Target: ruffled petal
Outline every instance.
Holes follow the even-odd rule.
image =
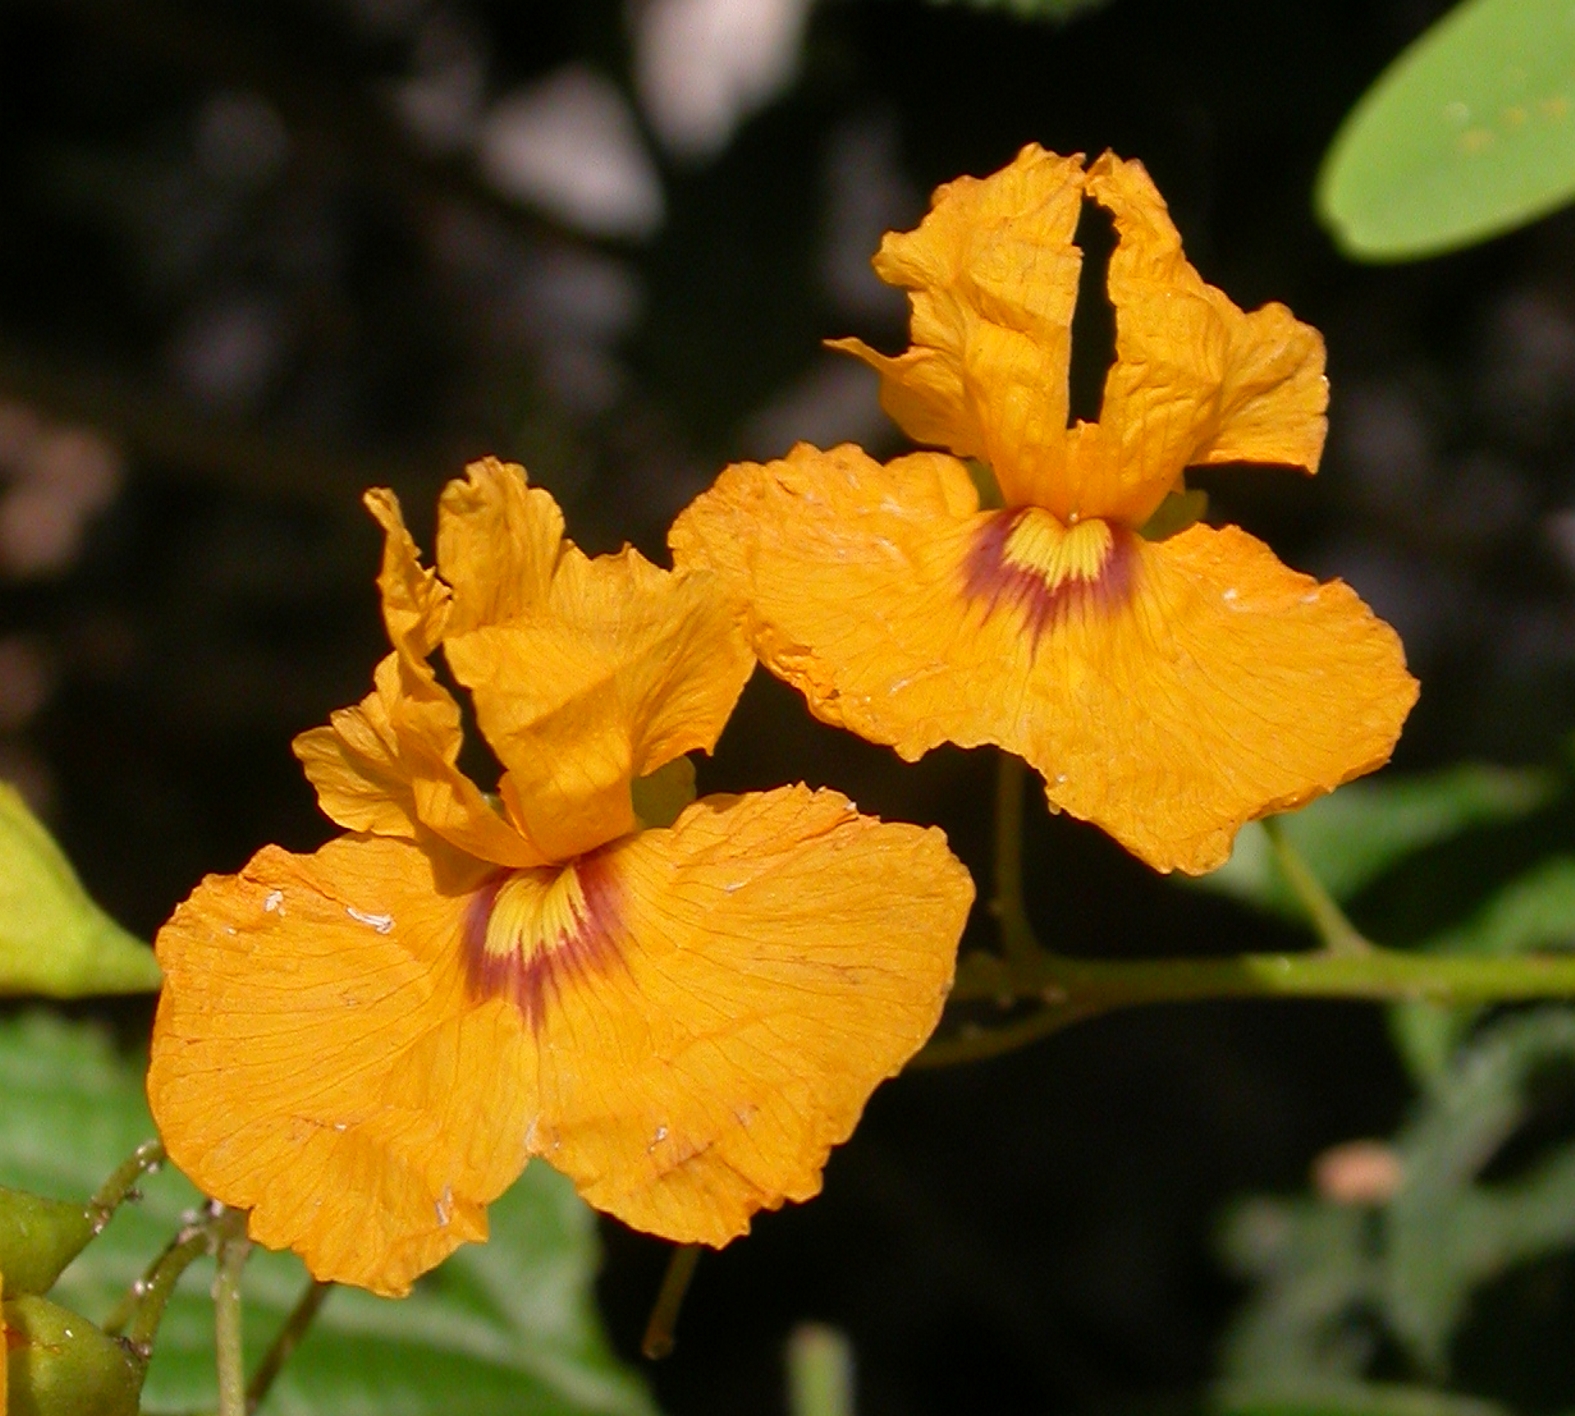
[[[1082,253],[1071,243],[1081,211],[1084,176],[1081,157],[1060,158],[1030,143],[1007,168],[985,179],[963,177],[936,189],[930,212],[912,233],[887,233],[873,265],[882,279],[912,292],[911,349],[893,359],[880,355],[855,339],[831,342],[872,364],[881,374],[883,405],[913,439],[989,463],[1009,504],[1037,502],[1065,479],[1071,319],[1077,296]]]
[[[888,234],[874,265],[883,279],[912,291],[912,348],[893,359],[854,340],[834,341],[881,372],[883,404],[913,438],[989,463],[1009,506],[1040,505],[1064,521],[1100,518],[1140,527],[1189,465],[1235,461],[1275,462],[1315,468],[1323,445],[1327,396],[1321,337],[1276,304],[1247,316],[1186,262],[1165,204],[1141,165],[1105,154],[1084,174],[1081,157],[1062,158],[1029,144],[1007,168],[984,179],[963,178],[937,189],[930,212],[914,232]],[[1082,257],[1072,241],[1085,194],[1113,212],[1119,239],[1109,265],[1108,294],[1116,312],[1116,361],[1107,377],[1100,420],[1067,428],[1070,337]]]
[[[232,1206],[250,1210],[250,1234],[262,1244],[296,1249],[315,1276],[397,1295],[461,1243],[486,1237],[485,1208],[525,1165],[524,1118],[530,1110],[530,1067],[513,1064],[531,1045],[520,1013],[502,1000],[474,1004],[467,994],[462,931],[471,894],[440,891],[428,855],[413,846],[376,838],[342,838],[305,857],[266,847],[236,877],[209,876],[161,930],[156,945],[166,979],[156,1018],[148,1086],[149,1100],[170,1155],[201,1189]]]
[[[1116,360],[1107,376],[1099,424],[1076,429],[1064,505],[1054,499],[1038,502],[1059,515],[1099,516],[1140,526],[1187,466],[1246,460],[1316,469],[1325,439],[1327,394],[1322,338],[1277,303],[1246,315],[1187,262],[1165,203],[1141,164],[1105,154],[1092,165],[1086,179],[1087,195],[1112,212],[1119,238],[1109,264],[1107,290],[1116,314]]]
[[[1156,869],[1202,873],[1221,864],[1241,823],[1298,805],[1386,762],[1417,693],[1397,637],[1342,583],[1322,585],[1283,566],[1262,543],[1236,529],[1193,528],[1158,544],[1095,521],[1067,529],[1040,510],[977,514],[963,467],[939,455],[910,456],[882,468],[851,447],[822,454],[800,447],[784,462],[733,467],[677,521],[671,538],[679,561],[713,565],[750,600],[756,650],[771,670],[801,689],[815,714],[914,758],[941,742],[994,743],[1022,755],[1044,775],[1051,804],[1101,826]]]
[[[293,745],[328,817],[347,829],[416,841],[427,832],[477,857],[510,867],[538,865],[548,858],[540,847],[507,823],[456,765],[463,738],[459,706],[437,679],[426,657],[443,636],[452,606],[448,588],[423,566],[392,493],[379,489],[368,493],[367,504],[385,530],[384,562],[380,578],[386,626],[395,649],[376,669],[373,692],[356,707],[333,713],[328,726],[299,735]]]
[[[544,604],[534,611],[449,638],[444,649],[456,677],[473,695],[480,728],[507,770],[500,788],[512,819],[555,860],[566,860],[635,829],[631,783],[688,751],[712,749],[755,663],[742,627],[742,608],[706,573],[674,574],[657,568],[630,548],[618,556],[590,559],[566,542]]]
[[[933,1031],[951,981],[957,943],[973,896],[972,882],[938,831],[861,817],[839,793],[794,787],[759,795],[705,798],[688,808],[671,829],[645,831],[600,857],[610,903],[602,908],[616,942],[616,962],[583,971],[553,993],[539,1031],[539,1115],[530,1128],[532,1150],[569,1175],[589,1202],[635,1227],[678,1241],[721,1245],[747,1230],[753,1212],[817,1194],[829,1149],[850,1135],[874,1086],[897,1071]]]
[[[801,443],[781,462],[733,465],[674,522],[669,538],[677,565],[711,566],[747,600],[754,648],[767,668],[803,692],[812,712],[823,720],[890,746],[910,761],[946,740],[969,746],[998,740],[1018,710],[1003,698],[1001,655],[1019,652],[1016,632],[980,634],[982,614],[970,608],[965,592],[968,556],[984,517],[964,465],[943,454],[919,453],[881,465],[850,444],[823,453]]]
[[[538,613],[545,602],[563,544],[564,518],[553,497],[543,489],[529,487],[524,468],[489,457],[468,466],[466,479],[448,482],[440,498],[436,556],[439,575],[453,588],[454,603],[449,629],[454,634]]]

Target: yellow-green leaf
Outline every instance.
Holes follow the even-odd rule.
[[[41,994],[59,998],[157,990],[162,978],[151,950],[121,928],[92,902],[63,853],[14,788],[0,781],[0,994]]]

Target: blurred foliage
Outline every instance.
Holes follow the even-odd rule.
[[[1110,3],[1110,0],[929,0],[934,4],[963,3],[982,10],[1005,10],[1023,19],[1046,20],[1063,23],[1085,12],[1100,8]]]
[[[1466,0],[1405,51],[1357,104],[1331,145],[1318,181],[1316,203],[1323,219],[1348,255],[1363,260],[1404,260],[1436,255],[1503,233],[1575,200],[1575,17],[1564,0]]]
[[[1565,788],[1559,776],[1548,770],[1515,770],[1469,763],[1411,777],[1388,776],[1351,783],[1301,810],[1278,818],[1280,830],[1334,900],[1344,903],[1409,856],[1479,826],[1516,820],[1539,810]],[[1239,833],[1231,858],[1221,869],[1196,881],[1198,887],[1228,895],[1289,919],[1301,919],[1301,907],[1276,863],[1273,848],[1262,826],[1252,822]]]
[[[1544,1009],[1501,1018],[1455,1055],[1391,1145],[1396,1177],[1389,1192],[1364,1197],[1242,1200],[1224,1226],[1222,1244],[1230,1265],[1256,1288],[1227,1335],[1215,1405],[1221,1411],[1436,1412],[1493,1412],[1497,1405],[1449,1384],[1450,1354],[1477,1294],[1509,1273],[1568,1253],[1575,1244],[1575,1143],[1566,1126],[1551,1140],[1533,1124],[1550,1106],[1550,1088],[1567,1124],[1575,1082],[1575,1016],[1567,1009]],[[1543,1364],[1569,1378],[1564,1358]],[[1494,1172],[1514,1152],[1513,1174]]]
[[[404,1301],[383,1300],[356,1290],[335,1291],[262,1409],[341,1416],[393,1412],[454,1416],[510,1410],[556,1416],[646,1416],[654,1410],[637,1381],[611,1358],[589,1292],[598,1257],[594,1220],[565,1179],[537,1163],[490,1211],[491,1241],[463,1249]],[[102,1028],[34,1011],[0,1022],[0,1182],[55,1198],[84,1197],[154,1130],[141,1091],[143,1060],[114,1050]],[[144,1181],[141,1200],[122,1206],[103,1234],[67,1269],[50,1296],[72,1309],[104,1322],[200,1197],[178,1173],[171,1168]],[[192,1410],[214,1401],[212,1266],[200,1263],[188,1273],[165,1314],[144,1394],[149,1411]],[[245,1348],[255,1361],[307,1284],[305,1269],[292,1254],[256,1253],[245,1276]]]
[[[119,927],[89,898],[65,856],[13,787],[0,780],[0,994],[34,993],[64,998],[98,994],[156,991],[162,976],[151,950]]]

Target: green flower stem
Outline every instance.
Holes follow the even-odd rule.
[[[1003,952],[1008,960],[1027,963],[1043,953],[1027,918],[1023,885],[1022,854],[1022,835],[1026,770],[1023,759],[1003,750],[997,756],[994,858],[994,892],[988,908],[997,921]]]
[[[641,1352],[649,1360],[659,1360],[670,1355],[676,1344],[676,1322],[682,1303],[694,1274],[701,1250],[699,1244],[685,1244],[676,1247],[672,1253],[642,1340]]]
[[[177,1233],[165,1250],[133,1288],[126,1301],[103,1323],[103,1330],[112,1335],[123,1331],[127,1340],[142,1353],[150,1353],[155,1335],[165,1309],[180,1279],[194,1261],[212,1253],[226,1238],[244,1236],[245,1213],[216,1206],[194,1218]]]
[[[242,1232],[226,1232],[219,1240],[216,1281],[213,1289],[217,1362],[219,1416],[248,1416],[241,1319],[241,1276],[252,1245]]]
[[[106,1178],[89,1203],[96,1230],[101,1230],[119,1206],[134,1195],[135,1187],[144,1175],[154,1170],[164,1162],[166,1155],[163,1145],[157,1140],[149,1140],[142,1144]]]
[[[261,1404],[286,1362],[303,1339],[334,1284],[314,1280],[305,1289],[259,1364],[246,1389],[246,1411],[255,1411]]]
[[[1354,926],[1290,842],[1278,818],[1272,816],[1262,820],[1261,825],[1273,848],[1281,871],[1327,951],[1334,954],[1355,955],[1368,953],[1375,947]]]
[[[1326,949],[1307,953],[1148,960],[1088,960],[1044,952],[1032,959],[1012,962],[978,951],[961,961],[953,1000],[996,999],[1005,1003],[1036,997],[1064,1022],[1135,1004],[1213,999],[1291,997],[1385,1001],[1425,1000],[1447,1004],[1474,1004],[1575,997],[1575,959],[1567,955],[1522,955],[1493,958],[1431,955],[1371,947],[1359,954],[1338,954]]]

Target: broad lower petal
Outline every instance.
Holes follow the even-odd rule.
[[[522,1141],[531,1069],[513,1064],[529,1041],[518,1012],[502,1002],[473,1003],[467,995],[463,945],[466,890],[441,892],[426,854],[412,845],[375,838],[340,838],[308,857],[266,847],[236,876],[209,876],[160,931],[156,944],[166,980],[157,1013],[148,1083],[149,1101],[171,1156],[201,1189],[232,1206],[250,1210],[251,1236],[270,1247],[296,1249],[316,1276],[396,1295],[461,1243],[486,1237],[485,1206],[517,1176],[528,1158]]]
[[[752,1213],[816,1194],[829,1149],[850,1135],[874,1086],[900,1069],[933,1031],[952,978],[956,948],[973,895],[972,882],[939,831],[863,818],[839,793],[794,787],[759,795],[705,798],[689,807],[670,830],[649,830],[609,850],[603,857],[616,955],[553,989],[539,1029],[539,1114],[530,1128],[532,1149],[571,1177],[587,1201],[638,1228],[678,1241],[721,1245],[747,1230]]]
[[[850,447],[823,454],[801,447],[781,463],[732,467],[676,523],[671,537],[678,560],[715,565],[752,605],[751,633],[763,663],[802,691],[815,714],[914,758],[941,742],[995,744],[1024,756],[1045,778],[1051,804],[1099,825],[1155,869],[1202,873],[1224,862],[1236,830],[1247,820],[1296,806],[1386,762],[1417,693],[1397,637],[1342,583],[1322,585],[1285,567],[1259,542],[1239,530],[1196,526],[1159,544],[1097,522],[1066,529],[1040,510],[974,513],[962,466],[937,454],[900,459],[883,468]]]
[[[669,536],[676,564],[712,566],[748,603],[751,635],[762,664],[802,692],[816,717],[897,749],[909,761],[947,740],[970,746],[998,740],[1018,711],[1002,694],[1002,652],[1015,657],[1020,647],[1015,632],[980,635],[984,617],[966,598],[967,563],[977,528],[983,523],[976,492],[961,462],[942,454],[918,453],[881,465],[850,444],[824,452],[800,444],[781,462],[732,465],[678,517]]]

